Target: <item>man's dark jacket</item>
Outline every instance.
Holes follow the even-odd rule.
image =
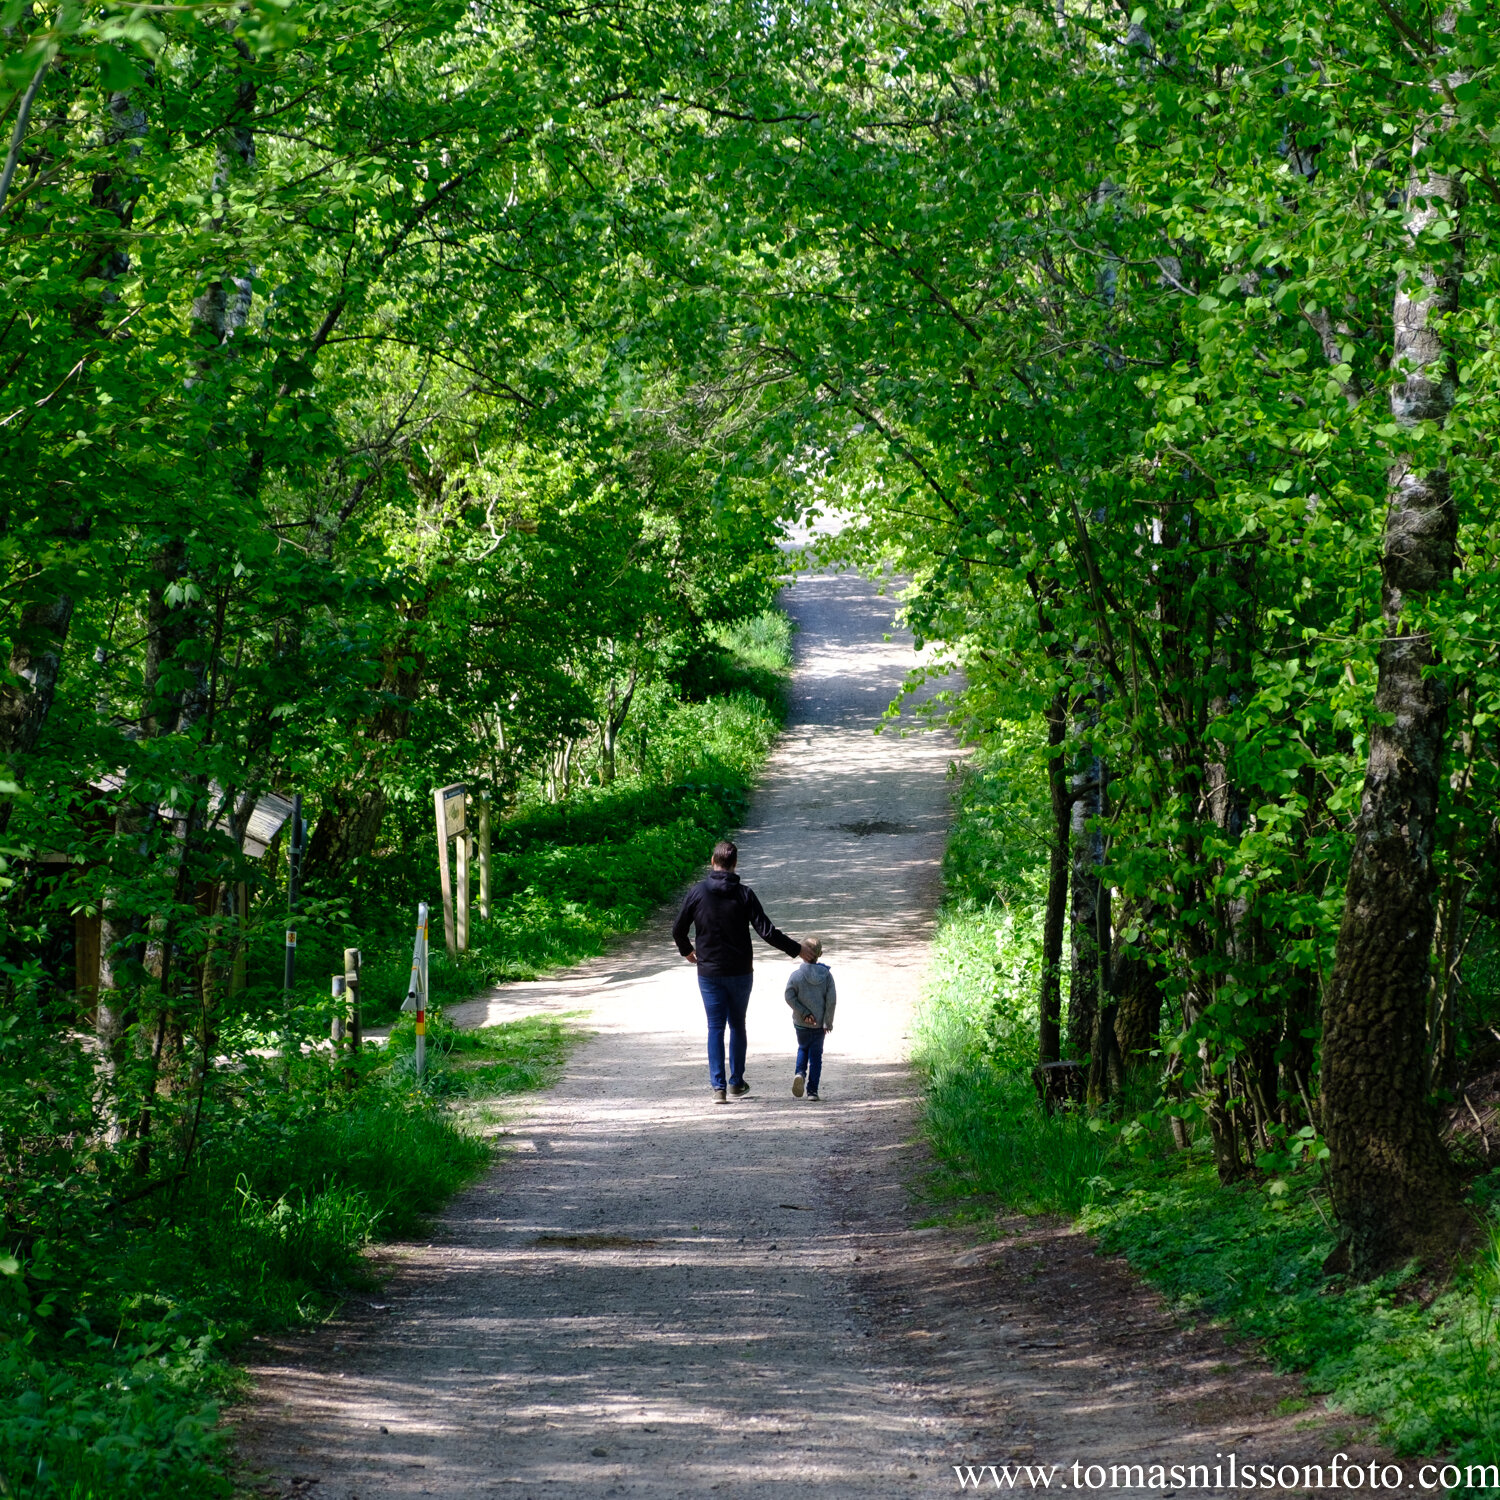
[[[751,928],[774,947],[795,958],[799,953],[799,944],[777,929],[766,915],[755,893],[732,871],[713,869],[707,878],[694,886],[687,896],[673,928],[673,938],[684,957],[696,950],[698,973],[711,977],[748,975],[753,971]],[[689,927],[696,927],[695,941],[688,940]]]

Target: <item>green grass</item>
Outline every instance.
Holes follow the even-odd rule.
[[[1369,1285],[1332,1284],[1320,1268],[1335,1240],[1313,1197],[1317,1183],[1301,1179],[1284,1195],[1253,1184],[1229,1190],[1220,1187],[1205,1151],[1192,1151],[1172,1160],[1123,1169],[1098,1188],[1079,1220],[1109,1249],[1122,1252],[1187,1315],[1224,1318],[1240,1333],[1256,1338],[1278,1367],[1305,1374],[1310,1389],[1343,1411],[1374,1419],[1386,1439],[1402,1454],[1453,1453],[1460,1464],[1495,1461],[1500,1445],[1500,1355],[1496,1319],[1500,1266],[1495,1239],[1429,1304],[1400,1272]]]
[[[279,1061],[251,1060],[213,1100],[207,1145],[174,1200],[162,1194],[113,1210],[95,1182],[74,1181],[71,1202],[65,1190],[47,1233],[32,1237],[23,1254],[0,1259],[0,1492],[49,1500],[141,1500],[161,1496],[212,1497],[231,1493],[217,1402],[236,1388],[233,1353],[252,1333],[319,1320],[350,1292],[374,1287],[363,1252],[371,1242],[417,1235],[450,1196],[491,1162],[492,1142],[466,1127],[449,1103],[512,1096],[554,1082],[579,1032],[556,1018],[532,1018],[463,1034],[435,1016],[426,1086],[418,1087],[412,1071],[409,1020],[387,1052],[374,1049],[361,1061],[358,1087],[347,1089],[325,1056],[303,1059],[288,1086]]]
[[[1140,1079],[1119,1120],[1092,1119],[1080,1113],[1043,1116],[1028,1076],[1035,1050],[1040,906],[1037,871],[1018,867],[1016,850],[1005,847],[1004,789],[983,784],[1005,771],[980,756],[977,785],[965,787],[946,872],[951,895],[943,913],[913,1040],[925,1087],[925,1126],[936,1164],[927,1187],[936,1215],[969,1223],[1012,1211],[1061,1213],[1074,1217],[1109,1249],[1120,1252],[1188,1318],[1217,1320],[1259,1342],[1277,1367],[1304,1375],[1310,1396],[1369,1422],[1401,1453],[1450,1455],[1463,1466],[1500,1458],[1500,1228],[1477,1256],[1436,1297],[1399,1275],[1363,1287],[1325,1276],[1321,1267],[1334,1242],[1316,1164],[1284,1162],[1275,1175],[1230,1189],[1219,1185],[1204,1138],[1178,1152],[1152,1103],[1153,1079]],[[1476,1211],[1490,1215],[1500,1192],[1500,1171],[1476,1187]]]
[[[1035,1000],[1041,936],[1035,910],[976,905],[970,900],[946,908],[935,943],[926,996],[914,1031],[915,1057],[924,1074],[926,1127],[940,1167],[930,1186],[935,1196],[948,1201],[989,1194],[1017,1209],[1033,1212],[1076,1212],[1091,1198],[1092,1184],[1110,1156],[1110,1142],[1081,1115],[1059,1116],[1039,1130],[1037,1099],[1028,1076],[1035,1048]]]
[[[463,1031],[451,1026],[438,1011],[429,1021],[423,1091],[433,1097],[500,1097],[547,1087],[560,1076],[568,1052],[581,1034],[562,1019],[537,1017]],[[389,1047],[392,1069],[416,1087],[414,1050],[415,1030],[413,1017],[406,1015],[393,1027]]]

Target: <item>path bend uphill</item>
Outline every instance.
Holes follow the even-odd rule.
[[[1221,1348],[1189,1344],[1150,1296],[1060,1228],[1017,1226],[1001,1247],[1025,1262],[1008,1278],[1000,1250],[973,1250],[945,1231],[911,1231],[907,1187],[919,1165],[905,1037],[932,933],[955,746],[943,732],[872,733],[915,660],[909,639],[890,630],[892,603],[856,575],[804,576],[785,596],[799,627],[790,718],[740,835],[741,871],[784,931],[823,936],[841,996],[819,1104],[790,1097],[793,1030],[780,992],[791,961],[760,943],[749,1021],[748,1097],[719,1107],[710,1101],[696,979],[670,945],[670,911],[611,954],[546,982],[508,986],[455,1012],[470,1026],[546,1011],[588,1011],[595,1038],[576,1052],[560,1085],[526,1105],[511,1130],[512,1153],[440,1218],[430,1244],[395,1249],[387,1293],[313,1336],[258,1344],[255,1396],[241,1416],[241,1452],[271,1493],[347,1497],[564,1496],[898,1497],[954,1494],[954,1462],[1195,1459],[1254,1428],[1245,1411],[1286,1394]],[[1124,1321],[1106,1337],[1089,1306]],[[1172,1393],[1156,1372],[1171,1364]]]

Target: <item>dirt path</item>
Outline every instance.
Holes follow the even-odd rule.
[[[549,1010],[588,1010],[597,1037],[576,1054],[563,1083],[528,1107],[513,1131],[514,1153],[446,1212],[430,1244],[393,1251],[389,1291],[313,1337],[257,1344],[257,1397],[243,1414],[242,1452],[272,1492],[341,1500],[418,1496],[767,1496],[896,1497],[955,1494],[954,1463],[1213,1463],[1217,1452],[1259,1459],[1326,1455],[1338,1434],[1301,1431],[1271,1413],[1292,1389],[1206,1331],[1184,1332],[1124,1270],[1057,1225],[1016,1222],[996,1245],[978,1249],[951,1231],[910,1229],[909,1185],[920,1171],[905,1035],[930,940],[948,808],[949,739],[870,733],[914,658],[906,640],[883,641],[892,609],[866,582],[849,576],[803,578],[787,597],[801,627],[791,720],[741,838],[741,870],[785,931],[823,935],[842,997],[819,1105],[789,1096],[792,1031],[780,991],[789,962],[762,946],[750,1016],[749,1098],[720,1107],[710,1103],[695,978],[669,945],[669,913],[613,954],[548,983],[508,987],[461,1010],[468,1024]],[[1075,1487],[1066,1467],[1051,1487]]]

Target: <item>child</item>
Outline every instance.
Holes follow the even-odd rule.
[[[812,937],[803,940],[800,946],[801,963],[791,974],[786,984],[785,999],[792,1011],[798,1046],[792,1090],[794,1097],[805,1097],[818,1102],[824,1039],[832,1030],[836,1001],[836,989],[831,970],[821,962],[822,944],[820,939]]]

